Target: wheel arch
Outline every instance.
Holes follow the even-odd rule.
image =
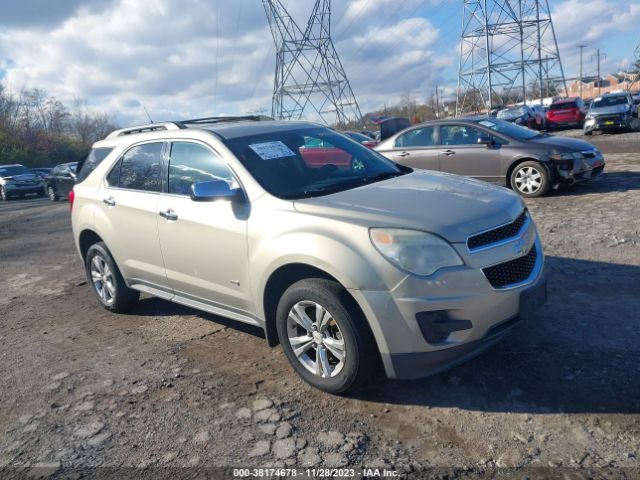
[[[99,242],[104,242],[102,238],[94,231],[90,229],[85,229],[79,234],[78,245],[79,251],[84,262],[88,251],[91,246],[92,245]]]
[[[507,170],[506,177],[506,186],[511,189],[513,189],[511,182],[511,177],[513,172],[517,166],[525,162],[532,161],[540,164],[547,169],[550,176],[552,175],[551,169],[547,166],[546,162],[532,156],[526,156],[518,158],[512,162],[509,166]]]
[[[355,313],[363,318],[368,328],[370,328],[363,312],[358,303],[340,281],[332,275],[325,271],[317,267],[303,263],[290,263],[281,266],[272,272],[267,281],[263,293],[263,304],[265,323],[264,329],[266,338],[269,346],[275,346],[279,344],[276,326],[276,314],[279,300],[286,289],[295,283],[301,280],[313,278],[319,278],[332,281],[339,285],[347,294],[347,299],[351,303],[348,307],[354,309]]]

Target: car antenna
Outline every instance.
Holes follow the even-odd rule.
[[[145,106],[143,104],[142,107],[146,114],[151,124],[153,124],[154,123]]]

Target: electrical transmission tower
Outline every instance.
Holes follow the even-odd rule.
[[[297,25],[280,0],[262,0],[276,47],[276,68],[272,102],[272,117],[279,119],[299,119],[306,111],[315,110],[324,123],[342,126],[354,121],[361,122],[362,115],[331,38],[330,30],[331,0],[316,0],[311,14],[304,31]]]
[[[526,101],[534,97],[541,102],[543,98],[557,94],[560,88],[567,90],[555,33],[547,0],[464,0],[457,105],[457,113],[490,109],[494,106]]]

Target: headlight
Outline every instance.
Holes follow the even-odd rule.
[[[463,265],[462,260],[450,244],[438,236],[425,232],[414,230],[390,228],[371,228],[369,233],[372,243],[381,254],[394,265],[401,269],[414,274],[423,276],[430,275],[442,268],[452,266]]]
[[[550,156],[551,159],[557,161],[565,161],[570,160],[581,159],[584,155],[580,152],[571,152],[567,153],[552,153]]]

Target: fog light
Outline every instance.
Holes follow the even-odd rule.
[[[441,311],[434,311],[420,312],[416,314],[416,319],[422,334],[426,341],[432,344],[436,344],[445,341],[452,332],[471,329],[473,324],[468,320],[464,320],[450,319],[448,312],[444,310]]]

